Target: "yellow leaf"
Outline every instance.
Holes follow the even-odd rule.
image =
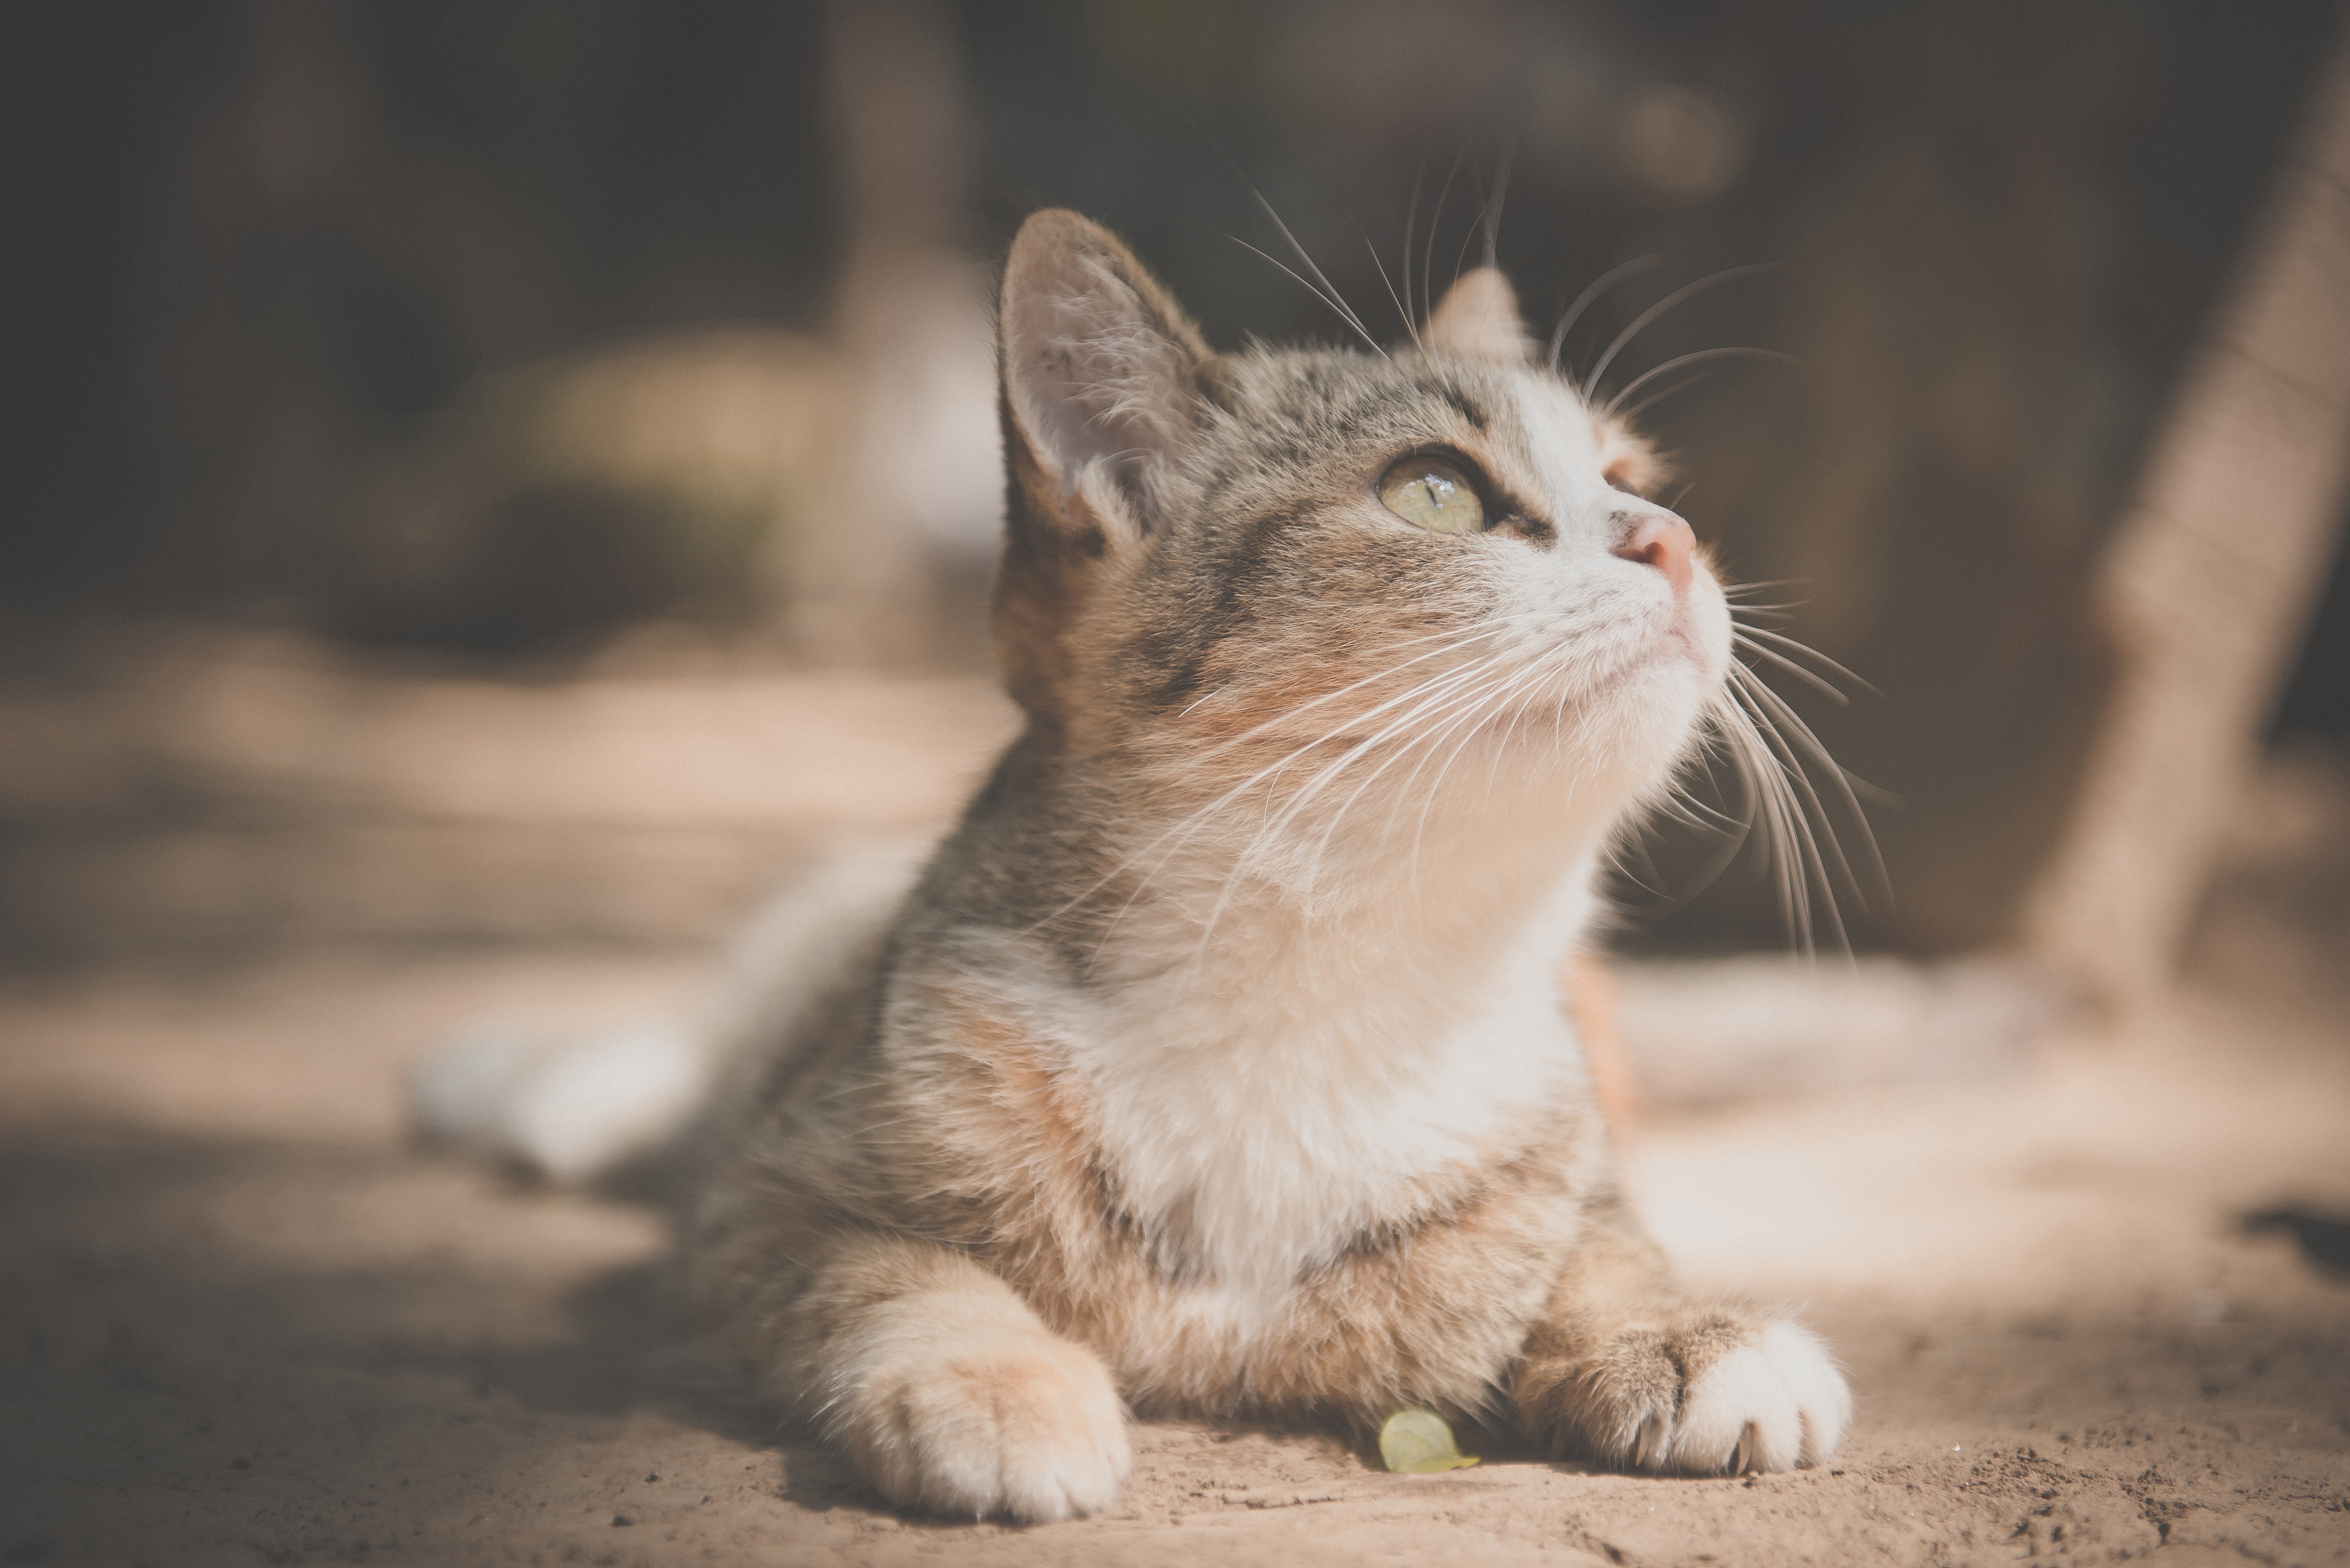
[[[1390,1416],[1381,1429],[1379,1440],[1380,1453],[1389,1471],[1410,1473],[1438,1472],[1472,1466],[1479,1462],[1478,1457],[1461,1455],[1448,1424],[1436,1413],[1423,1409],[1406,1409]]]

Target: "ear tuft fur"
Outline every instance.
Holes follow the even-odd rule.
[[[1522,321],[1513,288],[1499,270],[1486,265],[1464,274],[1451,286],[1433,311],[1423,337],[1430,350],[1466,359],[1506,365],[1523,365],[1531,356],[1532,344]]]

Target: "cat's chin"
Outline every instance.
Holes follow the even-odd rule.
[[[1726,653],[1711,650],[1683,617],[1642,641],[1610,669],[1595,677],[1565,707],[1594,716],[1635,717],[1650,723],[1678,713],[1679,719],[1669,721],[1677,732],[1685,732],[1725,676]]]

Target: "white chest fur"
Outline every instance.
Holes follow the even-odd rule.
[[[1302,1271],[1336,1256],[1366,1230],[1422,1211],[1435,1185],[1523,1148],[1585,1065],[1560,1009],[1554,965],[1589,909],[1580,877],[1545,888],[1499,932],[1483,924],[1400,941],[1391,905],[1372,901],[1353,916],[1305,923],[1279,898],[1220,909],[1210,942],[1191,959],[1120,987],[1115,1002],[1090,1015],[1071,1043],[1075,1064],[1094,1091],[1103,1150],[1128,1210],[1153,1233],[1170,1266],[1251,1317],[1270,1310]]]

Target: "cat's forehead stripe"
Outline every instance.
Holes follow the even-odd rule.
[[[1490,417],[1484,410],[1454,384],[1449,381],[1440,384],[1438,389],[1447,401],[1455,409],[1482,434],[1490,430]]]

